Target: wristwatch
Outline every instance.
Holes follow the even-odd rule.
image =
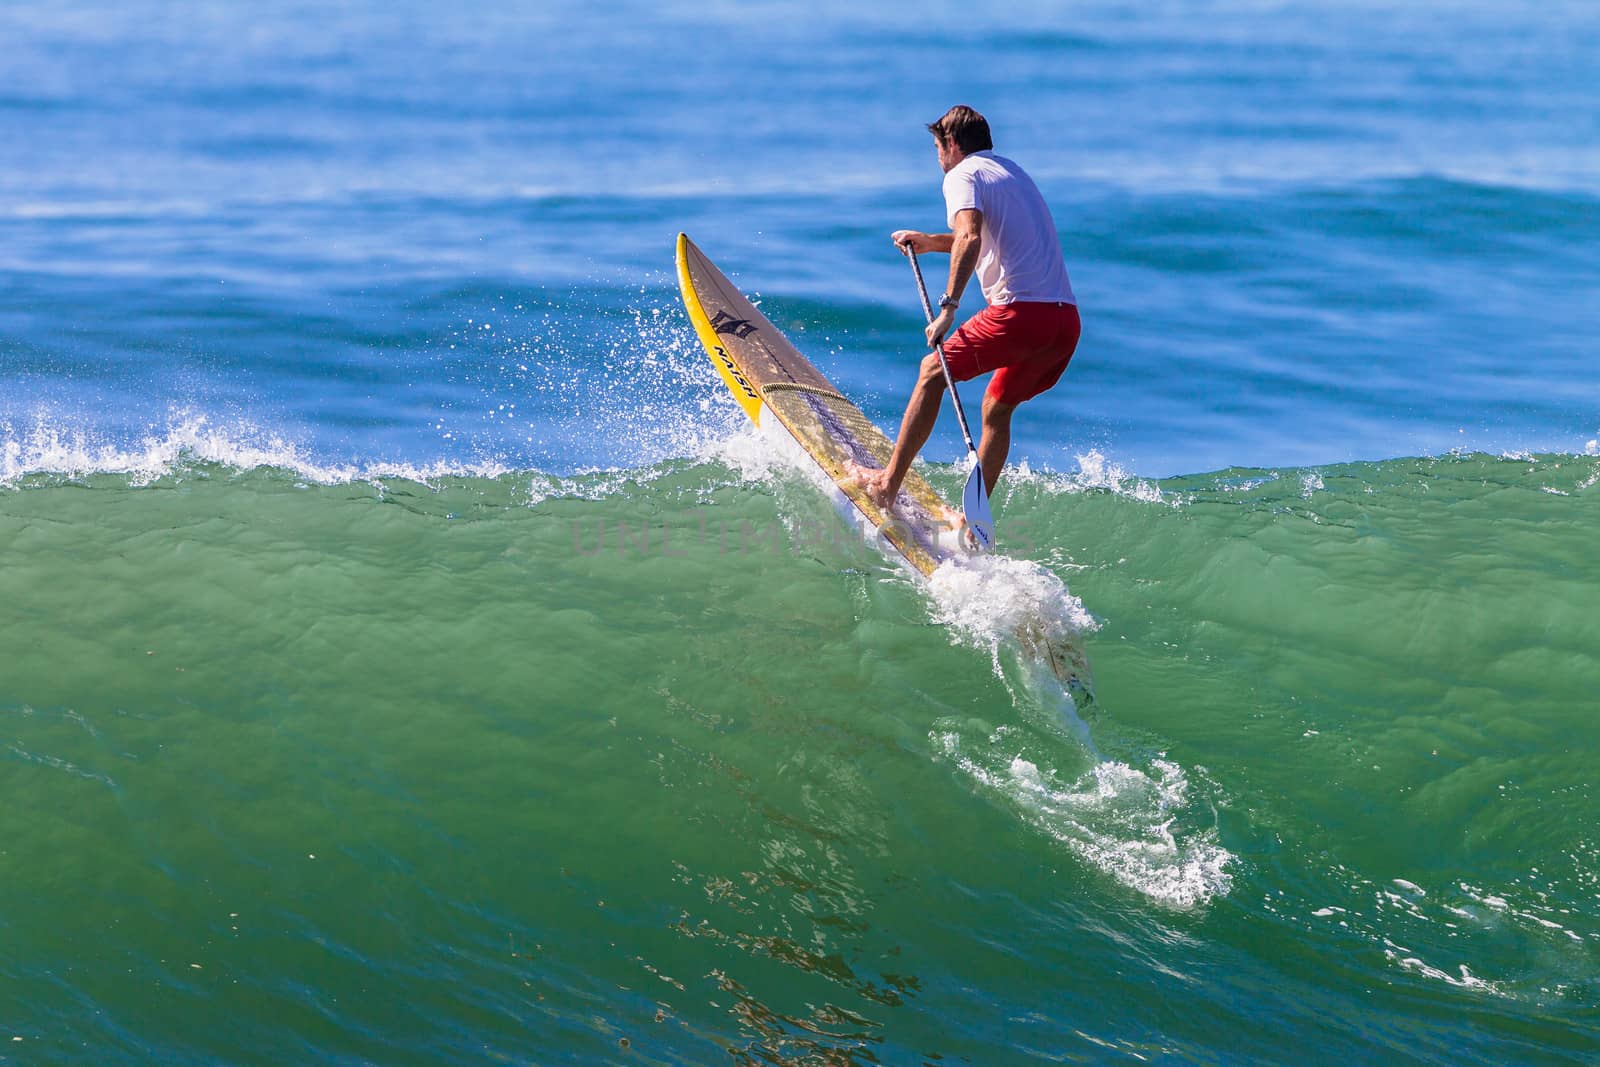
[[[954,309],[959,307],[959,300],[948,293],[944,293],[939,300],[939,307],[942,309]]]

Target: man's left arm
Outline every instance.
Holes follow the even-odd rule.
[[[974,208],[967,208],[956,213],[953,229],[949,280],[946,292],[947,300],[943,302],[938,315],[927,328],[926,334],[930,348],[940,343],[954,324],[956,309],[964,289],[975,270],[981,248],[982,212]]]

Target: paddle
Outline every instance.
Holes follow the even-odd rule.
[[[984,549],[992,549],[994,544],[994,524],[981,464],[959,397],[944,354],[941,342],[935,346],[948,389],[953,401],[958,422],[974,466],[963,491],[962,502],[964,515],[980,547]],[[908,247],[903,247],[909,258],[927,320],[931,324],[935,317],[915,251]]]

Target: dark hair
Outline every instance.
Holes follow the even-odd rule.
[[[928,130],[943,144],[953,144],[965,154],[985,150],[992,150],[993,144],[989,126],[986,119],[974,109],[965,105],[958,105],[953,107],[935,122],[928,125]]]

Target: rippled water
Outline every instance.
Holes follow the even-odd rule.
[[[1124,1062],[1586,1062],[1600,1056],[1594,695],[1600,688],[1591,545],[1600,470],[1591,295],[1600,279],[1600,123],[1589,72],[1600,29],[1585,5],[1121,6],[970,8],[495,8],[74,4],[0,9],[0,429],[0,1057],[23,1062]],[[939,223],[938,175],[923,125],[958,99],[980,107],[1050,199],[1084,313],[1085,340],[1062,387],[1024,408],[996,507],[1002,555],[922,581],[894,566],[729,404],[682,314],[670,266],[673,235],[686,229],[880,425],[897,421],[918,351],[919,304],[888,231]],[[1088,670],[1069,693],[1012,636],[1027,623],[1065,637]],[[962,482],[955,428],[940,424],[928,473],[948,495]]]

